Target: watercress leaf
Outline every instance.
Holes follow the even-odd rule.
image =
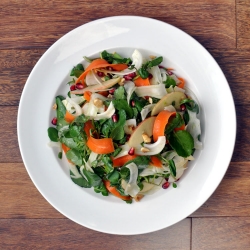
[[[198,115],[199,111],[199,107],[198,105],[194,100],[186,98],[186,99],[183,100],[179,103],[181,104],[185,104],[186,108],[191,111],[194,112],[196,112]]]
[[[176,177],[176,167],[174,162],[172,159],[168,161],[169,165],[170,172],[173,177]]]
[[[115,99],[126,99],[125,92],[125,90],[123,86],[120,86],[115,90],[114,95]]]
[[[56,142],[58,142],[59,139],[58,134],[58,130],[57,129],[53,127],[49,127],[47,131],[48,133],[48,137],[49,137],[51,141]]]
[[[167,76],[167,78],[163,83],[165,84],[166,88],[169,88],[171,86],[175,87],[176,85],[176,81],[172,78],[169,76]]]
[[[181,126],[183,123],[183,121],[181,115],[177,112],[175,117],[171,116],[173,117],[170,117],[169,121],[165,129],[165,134],[169,134],[171,132],[176,128]]]
[[[120,110],[124,110],[126,114],[127,118],[128,119],[132,119],[134,114],[133,110],[128,104],[126,100],[112,100],[113,104],[115,108],[116,109],[120,111]]]
[[[75,164],[79,166],[81,166],[83,164],[81,155],[79,151],[75,149],[69,149],[71,150],[67,151],[66,155],[67,159],[74,163]]]
[[[139,74],[141,78],[145,79],[149,77],[149,73],[145,67],[141,67],[138,71],[138,75]]]
[[[80,132],[79,127],[75,126],[71,126],[70,128],[70,132],[69,130],[70,134],[71,137],[76,137],[81,136]]]
[[[83,73],[84,69],[82,64],[77,64],[77,66],[73,67],[73,68],[70,73],[70,76],[74,76],[78,78],[82,73]]]
[[[119,183],[120,174],[119,173],[117,170],[112,171],[114,172],[109,173],[106,177],[110,182],[112,185],[115,185]]]
[[[172,184],[173,188],[177,188],[177,184],[175,182]]]
[[[99,186],[96,186],[95,185],[94,190],[96,193],[100,193],[104,196],[108,196],[109,192],[108,194],[108,191],[105,186],[103,182],[101,182]]]
[[[183,118],[185,122],[185,124],[188,124],[189,120],[189,115],[187,111],[185,111],[183,115]]]
[[[63,127],[68,125],[70,124],[63,119],[65,118],[58,118],[57,121],[57,126],[56,127],[58,131]]]
[[[130,170],[128,168],[124,167],[122,167],[120,171],[120,174],[122,179],[127,180],[129,178],[130,174]]]
[[[178,155],[183,157],[185,158],[191,155],[193,151],[194,145],[194,140],[190,133],[184,130],[180,130],[180,131],[170,133],[168,139],[171,147],[176,151]]]
[[[161,62],[162,64],[163,58],[162,56],[158,57],[157,57],[150,61],[148,63],[147,67],[149,68],[159,65]]]
[[[83,126],[84,124],[85,123],[90,119],[83,114],[81,114],[81,115],[76,117],[73,122],[73,123],[78,125],[79,127],[80,125]]]
[[[96,174],[102,178],[106,175],[106,173],[103,167],[97,167],[93,168],[93,170]]]
[[[66,99],[61,96],[57,96],[56,99],[56,103],[57,107],[56,112],[57,110],[57,119],[62,118],[64,118],[66,111],[66,109],[63,103],[62,104],[62,100]]]
[[[62,152],[59,152],[58,154],[58,158],[61,159],[62,159]]]
[[[105,155],[103,155],[101,159],[104,164],[106,174],[107,173],[109,173],[113,171],[114,170],[112,162],[109,156]]]
[[[77,148],[77,144],[74,140],[73,138],[62,137],[61,140],[61,142],[67,146],[68,147],[72,149],[76,149]]]
[[[84,177],[79,178],[75,178],[71,177],[71,180],[77,185],[81,187],[87,188],[91,188],[91,186],[88,182]]]
[[[124,137],[125,133],[123,127],[115,127],[111,132],[110,136],[115,140],[120,140]]]
[[[150,161],[150,157],[148,156],[138,156],[132,160],[128,161],[124,166],[125,166],[133,162],[134,163],[139,167],[137,168],[143,168],[149,165]]]
[[[83,169],[83,172],[84,176],[85,176],[92,187],[99,186],[101,184],[102,180],[98,175],[85,169]]]

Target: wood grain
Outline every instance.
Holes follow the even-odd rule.
[[[249,0],[237,0],[237,25],[237,47],[243,49],[249,49],[250,47],[250,4]]]
[[[250,202],[249,198],[250,194],[250,162],[231,162],[227,172],[221,183],[217,189],[214,193],[203,205],[203,206],[189,217],[220,216],[250,216]]]
[[[128,236],[110,235],[93,231],[83,227],[67,219],[28,219],[30,220],[20,219],[11,220],[3,219],[0,222],[0,244],[2,249],[23,249],[27,250],[32,249],[82,249],[86,250],[99,249],[126,250],[129,249],[138,250],[143,249],[147,250],[156,249],[162,249],[164,245],[167,249],[186,250],[190,249],[190,237],[191,223],[190,219],[186,219],[175,225],[169,228],[148,234],[132,236]]]
[[[250,243],[250,218],[248,217],[237,218],[231,217],[227,217],[223,218],[196,218],[192,220],[192,250],[217,250],[245,250],[249,249]]]
[[[42,0],[33,1],[31,0],[2,0],[0,15],[1,20],[0,33],[0,49],[13,48],[35,48],[48,47],[62,36],[71,30],[79,26],[95,19],[117,15],[141,15],[158,19],[176,26],[187,32],[194,37],[205,46],[211,48],[236,48],[236,41],[235,0],[209,0],[201,1],[191,0],[187,1],[183,0],[177,2],[173,0],[166,1],[162,0],[155,2],[148,0],[142,0],[139,5],[137,0],[127,1],[118,0],[114,5],[112,1],[102,1],[102,4],[98,1],[87,0],[83,2],[75,1],[64,1],[63,5],[61,0],[46,1],[46,5]]]

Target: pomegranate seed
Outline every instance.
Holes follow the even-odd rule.
[[[159,68],[163,68],[164,70],[165,67],[161,65],[158,66]]]
[[[128,75],[124,75],[123,77],[126,81],[133,80],[131,79],[133,78]]]
[[[115,113],[112,117],[113,122],[116,122],[114,123],[118,122],[118,115],[116,114]]]
[[[130,139],[131,135],[129,134],[127,135],[126,136],[126,141],[128,141]]]
[[[109,94],[114,94],[115,90],[115,88],[113,88],[109,90]]]
[[[134,107],[135,105],[135,101],[133,99],[131,102],[131,106]]]
[[[58,118],[54,117],[51,122],[53,125],[57,125],[57,119]]]
[[[113,68],[109,66],[108,65],[107,70],[112,71],[113,71]]]
[[[149,96],[147,96],[143,97],[147,100],[149,99]]]
[[[97,71],[97,75],[100,77],[103,77],[104,75],[104,73],[103,72]]]
[[[130,149],[128,152],[129,155],[134,155],[135,151],[135,149],[133,147],[131,148]]]
[[[183,103],[182,105],[181,103],[180,108],[181,111],[185,111],[186,109],[186,107]]]
[[[154,76],[150,73],[148,77],[150,79],[154,78],[152,77]]]
[[[79,83],[76,84],[76,89],[83,89],[84,88],[83,84]]]
[[[165,182],[162,186],[163,189],[167,189],[170,185],[170,183],[169,182]]]
[[[167,71],[168,75],[173,75],[173,72],[169,71]]]
[[[71,92],[72,91],[76,90],[76,85],[71,85],[70,88]]]

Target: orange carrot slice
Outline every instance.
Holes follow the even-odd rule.
[[[92,92],[88,91],[84,92],[84,97],[87,102],[89,102],[90,101]]]
[[[114,159],[112,159],[113,163],[114,168],[115,167],[118,167],[122,166],[129,161],[134,159],[138,156],[136,155],[127,155]]]
[[[135,86],[139,87],[142,86],[149,86],[150,84],[150,83],[148,78],[144,79],[140,77],[138,77],[138,78],[134,80]]]
[[[185,80],[184,79],[179,77],[178,80],[179,78],[180,82],[177,86],[177,87],[182,88],[184,88],[185,84]]]
[[[89,136],[89,137],[86,144],[89,148],[92,151],[98,154],[107,154],[111,153],[115,151],[112,138],[108,138],[96,139],[91,136]]]
[[[105,180],[104,183],[105,186],[110,193],[119,198],[123,200],[127,201],[131,200],[131,197],[129,196],[124,196],[119,193],[116,188],[111,186],[109,181],[107,180]]]
[[[150,159],[151,165],[153,165],[153,166],[161,168],[162,167],[162,163],[160,159],[156,156],[151,156]]]
[[[153,130],[153,137],[154,141],[157,141],[159,136],[164,136],[164,131],[167,124],[171,116],[176,114],[176,112],[171,112],[166,110],[162,110],[157,116],[154,123]]]
[[[66,110],[66,112],[64,118],[68,123],[71,123],[75,118],[75,116],[71,114],[71,113]]]

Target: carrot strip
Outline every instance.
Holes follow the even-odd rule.
[[[88,139],[90,137],[90,133],[91,129],[95,128],[94,127],[92,121],[88,120],[90,121],[87,121],[84,125],[84,130],[87,136]]]
[[[96,139],[91,136],[89,136],[89,137],[86,144],[89,148],[92,151],[98,154],[107,154],[111,153],[115,151],[113,143],[113,140],[110,138]]]
[[[185,80],[184,79],[179,77],[178,79],[179,79],[181,83],[178,84],[177,87],[182,88],[184,88],[185,84]]]
[[[131,197],[129,196],[124,196],[119,193],[116,188],[111,186],[109,181],[107,180],[105,180],[104,183],[105,186],[110,193],[119,198],[123,200],[127,201],[131,200]]]
[[[118,167],[122,166],[129,161],[134,159],[138,156],[136,155],[127,155],[114,159],[112,159],[113,163],[114,168],[115,167]]]
[[[70,148],[66,146],[66,145],[62,143],[62,148],[65,154],[70,150]]]
[[[162,163],[160,159],[156,156],[151,156],[150,159],[151,165],[153,165],[153,166],[161,168],[162,167]]]
[[[71,123],[75,118],[75,116],[71,114],[71,113],[66,110],[66,112],[64,118],[68,123]]]
[[[89,102],[91,98],[91,94],[93,94],[89,91],[85,91],[87,92],[84,92],[84,96],[85,100]]]
[[[125,64],[110,64],[105,60],[100,58],[92,61],[82,74],[80,75],[76,81],[76,83],[77,83],[83,80],[86,76],[88,72],[94,69],[104,68],[107,67],[111,67],[116,71],[120,71],[125,69],[129,67]]]
[[[174,129],[175,131],[184,130],[185,130],[185,124],[181,125],[181,126]]]
[[[134,80],[135,86],[139,87],[142,86],[149,86],[150,84],[150,83],[148,78],[144,79],[140,77],[138,77],[138,78]]]
[[[153,138],[155,142],[157,141],[159,136],[164,136],[164,134],[165,128],[168,122],[170,117],[175,114],[177,113],[175,112],[171,112],[166,110],[162,110],[157,116],[154,123],[153,130]]]

